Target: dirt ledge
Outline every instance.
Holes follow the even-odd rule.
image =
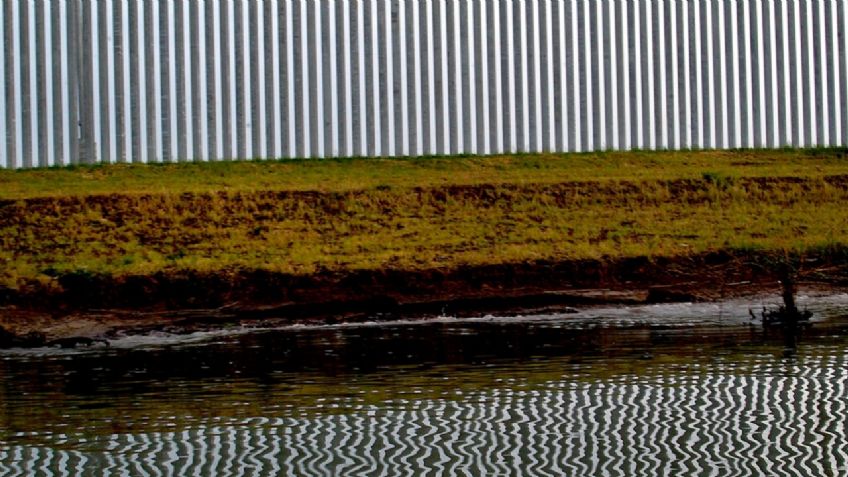
[[[59,287],[28,287],[22,290],[0,290],[0,328],[17,337],[28,336],[62,344],[69,338],[97,339],[118,333],[163,330],[182,332],[239,324],[255,325],[306,322],[338,322],[380,318],[501,313],[531,310],[567,311],[573,307],[613,304],[701,301],[778,292],[778,280],[788,260],[797,269],[801,286],[832,290],[848,290],[848,260],[842,250],[795,258],[764,252],[716,252],[684,257],[654,258],[638,257],[612,261],[590,260],[489,265],[445,270],[378,270],[339,272],[323,271],[312,275],[296,276],[253,270],[231,270],[210,274],[188,272],[117,278],[76,274],[57,277]]]

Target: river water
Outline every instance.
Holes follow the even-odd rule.
[[[0,363],[0,476],[29,475],[222,475],[591,475],[608,476],[701,475],[848,475],[848,295],[800,297],[800,303],[817,313],[812,324],[791,346],[781,330],[765,330],[747,316],[751,301],[586,309],[575,313],[413,321],[267,329],[237,328],[182,335],[157,334],[117,338],[109,346],[82,350],[50,349],[2,352]]]

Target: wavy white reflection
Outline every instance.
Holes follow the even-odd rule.
[[[457,395],[456,399],[406,400],[357,407],[351,412],[307,417],[254,418],[231,424],[215,418],[190,428],[138,434],[116,434],[91,441],[63,443],[55,448],[0,444],[0,476],[25,475],[388,475],[591,475],[618,476],[651,475],[846,475],[848,444],[845,438],[848,358],[835,349],[833,354],[777,364],[767,360],[743,371],[730,362],[713,365],[669,366],[664,373],[646,378],[626,376],[588,381],[562,380],[536,388],[500,389]]]

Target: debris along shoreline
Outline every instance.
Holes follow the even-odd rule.
[[[18,296],[0,308],[0,347],[83,346],[101,343],[115,334],[160,331],[183,333],[235,325],[281,325],[301,323],[335,323],[443,316],[473,316],[484,313],[505,314],[533,311],[566,312],[588,306],[713,301],[736,297],[772,295],[778,294],[783,267],[774,256],[763,254],[734,254],[723,252],[696,256],[656,259],[634,258],[613,262],[588,261],[487,266],[449,271],[389,271],[347,274],[323,273],[305,277],[275,276],[260,272],[202,276],[193,275],[141,277],[115,282],[105,278],[91,278],[55,295]],[[835,292],[848,291],[848,264],[841,255],[805,256],[805,270],[798,276],[803,288]]]

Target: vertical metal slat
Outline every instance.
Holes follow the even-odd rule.
[[[7,16],[5,3],[0,6],[0,48],[0,79],[0,167],[7,168],[12,168],[15,166],[12,161],[8,149],[7,135],[9,131],[7,127],[7,108],[6,104],[7,86],[6,66],[7,60],[6,56],[9,49],[6,36],[6,28]]]
[[[356,155],[404,155],[653,148],[709,148],[844,145],[848,132],[848,60],[848,8],[843,0],[771,1],[761,0],[563,0],[317,0],[67,1],[19,0],[2,3],[0,31],[4,60],[0,68],[0,167],[11,168],[85,162],[185,160]]]

